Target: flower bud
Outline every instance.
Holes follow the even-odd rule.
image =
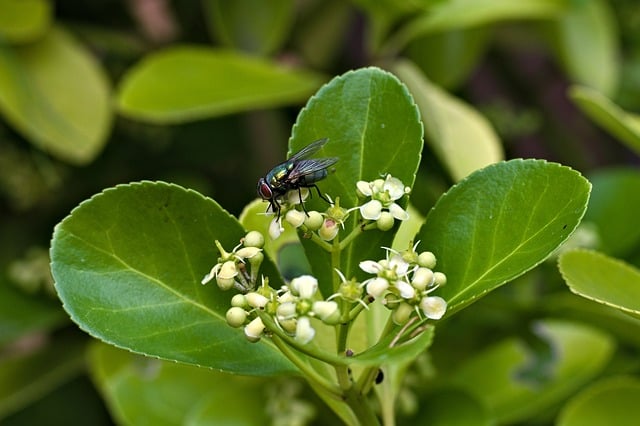
[[[265,307],[269,300],[268,298],[258,293],[254,292],[250,292],[245,295],[247,302],[250,307],[256,308],[260,308],[260,309]]]
[[[297,228],[301,226],[304,222],[306,217],[305,213],[298,210],[289,210],[286,214],[285,216],[285,220],[291,225],[295,228]]]
[[[245,310],[239,307],[231,307],[226,313],[226,320],[228,324],[232,327],[236,328],[242,326],[247,318],[247,314]]]
[[[434,285],[439,286],[443,286],[446,284],[447,280],[446,276],[444,273],[440,272],[435,272],[434,275]]]
[[[232,297],[231,302],[231,306],[235,307],[244,308],[245,308],[249,306],[246,299],[245,295],[241,294],[237,294]]]
[[[386,211],[382,211],[379,217],[376,221],[376,225],[379,230],[383,231],[387,231],[393,228],[395,220],[391,213],[390,213]]]
[[[314,231],[318,230],[323,225],[324,219],[320,213],[316,211],[309,211],[309,216],[304,219],[304,224],[310,231]]]
[[[312,328],[310,320],[308,317],[300,317],[297,322],[295,340],[303,344],[307,344],[314,338],[315,334],[315,330]]]
[[[416,290],[421,291],[426,290],[430,286],[431,286],[434,281],[434,274],[432,270],[428,268],[424,267],[420,267],[414,272],[411,284]]]
[[[337,324],[340,319],[340,314],[337,303],[333,301],[317,301],[313,303],[312,310],[316,316],[318,318],[327,324]]]
[[[293,318],[296,316],[296,304],[293,302],[285,302],[287,303],[282,303],[278,305],[276,312],[278,320],[285,320]]]
[[[279,221],[274,218],[270,223],[268,231],[270,238],[273,240],[277,239],[281,234],[284,230],[281,225]]]
[[[250,247],[263,248],[265,241],[264,237],[261,232],[255,231],[250,231],[245,235],[243,243],[245,247]]]
[[[257,255],[257,254],[261,253],[262,249],[254,247],[243,247],[235,252],[235,255],[243,259],[250,259]]]
[[[235,277],[238,273],[237,268],[234,261],[225,261],[222,265],[216,276],[216,282],[221,290],[228,290],[232,288],[235,282]]]
[[[264,331],[265,327],[261,319],[258,317],[245,326],[244,331],[246,338],[251,342],[255,342],[259,341],[261,336]]]
[[[414,311],[413,307],[407,303],[400,303],[397,307],[392,314],[392,318],[395,324],[399,325],[403,325],[407,322]]]
[[[436,265],[436,259],[435,255],[431,252],[430,251],[426,251],[421,253],[420,253],[418,257],[418,265],[426,268],[433,269]]]

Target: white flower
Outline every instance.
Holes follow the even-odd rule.
[[[389,286],[389,282],[383,278],[376,277],[372,279],[365,281],[366,289],[368,294],[375,298],[382,296]]]
[[[389,211],[394,218],[398,220],[405,220],[409,217],[407,212],[398,204],[395,201],[401,198],[406,194],[410,192],[410,188],[406,187],[399,179],[393,177],[388,173],[385,179],[377,179],[371,182],[359,181],[356,184],[357,189],[360,194],[366,197],[371,197],[371,200],[365,203],[359,207],[360,213],[363,218],[367,220],[378,220],[383,211]]]
[[[303,344],[307,344],[314,338],[315,334],[315,330],[312,328],[310,320],[308,317],[300,317],[297,322],[295,336],[295,340]]]
[[[297,228],[301,226],[304,222],[306,218],[306,214],[305,213],[298,210],[290,210],[286,213],[285,218],[285,220],[291,225],[295,228]]]
[[[274,218],[270,223],[268,231],[269,235],[273,241],[274,240],[276,239],[284,232],[284,228],[282,227],[281,220],[279,219]]]
[[[384,259],[377,262],[368,260],[360,262],[359,267],[365,272],[377,275],[375,278],[371,278],[363,282],[368,294],[374,297],[381,297],[389,287],[395,287],[402,298],[409,299],[415,297],[415,290],[407,281],[407,275],[410,265],[399,254],[393,254],[390,258]],[[387,256],[392,252],[388,249]]]
[[[426,317],[432,319],[436,320],[441,319],[444,315],[446,311],[447,305],[446,301],[442,298],[437,296],[426,296],[421,299],[420,304],[420,308],[424,313]]]
[[[291,288],[300,298],[305,299],[311,299],[317,290],[318,286],[318,282],[316,278],[312,276],[308,275],[304,275],[294,278],[291,282]]]
[[[245,326],[244,331],[246,337],[249,341],[253,342],[257,342],[261,336],[264,331],[265,327],[261,319],[258,317]]]

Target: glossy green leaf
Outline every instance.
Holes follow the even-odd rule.
[[[233,329],[226,324],[225,315],[231,295],[220,291],[215,284],[203,285],[199,283],[216,262],[219,254],[213,243],[217,240],[230,251],[245,233],[237,221],[213,201],[195,192],[164,183],[141,182],[108,189],[81,204],[55,228],[51,249],[52,269],[58,293],[72,319],[86,332],[108,343],[147,355],[241,374],[262,375],[295,371],[293,367],[270,343],[250,344],[241,330]],[[266,258],[263,267],[273,286],[278,287],[282,284],[273,265]]]
[[[300,102],[307,98],[322,82],[322,77],[315,73],[289,68],[270,61],[242,55],[231,51],[192,46],[178,46],[148,56],[126,73],[118,89],[117,105],[121,113],[131,118],[158,123],[179,123],[255,109],[275,107]]]
[[[290,139],[290,154],[318,139],[325,138],[330,139],[316,157],[339,157],[335,172],[319,183],[322,192],[327,193],[335,200],[339,197],[341,207],[350,208],[361,204],[356,192],[356,182],[360,180],[371,181],[389,173],[411,188],[420,161],[422,148],[422,126],[417,108],[406,88],[394,75],[374,67],[349,72],[332,80],[313,96],[299,115]],[[386,256],[380,246],[390,246],[393,234],[372,230],[350,244],[343,254],[341,268],[346,277],[350,277],[357,273],[358,263],[366,259],[378,260]],[[322,292],[331,294],[331,278],[334,273],[329,265],[329,253],[303,240],[314,274],[319,279]],[[317,196],[306,203],[308,208],[324,211],[328,205]],[[344,235],[359,225],[353,217],[345,223]],[[406,206],[406,196],[398,202]]]
[[[433,84],[448,89],[455,88],[464,83],[469,76],[475,69],[489,45],[492,33],[491,28],[487,27],[453,30],[431,34],[412,40],[407,47],[406,54],[423,72]]]
[[[598,238],[598,249],[606,254],[616,256],[625,256],[640,244],[640,227],[629,225],[635,223],[640,214],[640,171],[634,168],[619,168],[607,170],[601,170],[588,177],[593,187],[588,209],[585,215],[584,221],[595,225]]]
[[[474,173],[453,187],[443,195],[429,214],[416,239],[422,241],[421,247],[433,251],[438,260],[437,269],[447,274],[447,284],[437,291],[449,303],[448,314],[452,313],[501,285],[515,278],[540,263],[563,242],[567,239],[580,222],[586,208],[590,189],[590,183],[577,172],[561,165],[540,160],[512,160],[495,164]]]
[[[152,424],[156,425],[203,424],[255,425],[269,423],[263,408],[265,399],[264,390],[264,379],[229,375],[205,369],[142,357],[105,345],[96,343],[91,349],[90,366],[94,380],[100,390],[117,422],[121,424]]]
[[[433,150],[449,171],[454,180],[458,181],[474,171],[503,159],[504,155],[501,144],[489,121],[469,105],[449,94],[430,82],[415,65],[407,61],[402,61],[395,64],[392,69],[408,87],[415,98],[424,121],[426,138]]]
[[[9,123],[40,148],[66,161],[77,164],[87,164],[98,154],[106,141],[111,126],[112,116],[109,83],[99,65],[86,49],[60,28],[53,28],[37,42],[22,46],[0,46],[0,110]]]
[[[609,99],[596,90],[580,86],[573,86],[569,91],[569,96],[585,114],[606,131],[623,142],[630,148],[640,155],[640,115],[629,113],[623,110]]]
[[[52,13],[51,3],[47,0],[0,0],[0,42],[21,43],[33,41],[40,37],[48,30],[51,23]]]
[[[571,78],[576,82],[593,88],[605,94],[610,95],[614,93],[618,84],[619,72],[619,49],[616,22],[608,2],[601,0],[590,0],[588,1],[575,1],[569,2],[570,7],[560,16],[551,22],[551,41],[555,48],[559,60]]]
[[[598,426],[606,424],[621,426],[636,426],[640,417],[640,382],[637,378],[621,376],[602,380],[590,386],[567,403],[561,412],[556,423],[559,426]]]
[[[565,10],[567,1],[563,0],[521,0],[517,1],[507,0],[452,0],[435,3],[427,12],[419,15],[407,24],[400,28],[396,34],[392,36],[384,49],[403,49],[410,41],[427,34],[451,30],[471,28],[507,20],[542,19],[557,16]]]
[[[206,0],[204,3],[206,7],[209,28],[216,38],[227,46],[260,55],[266,55],[277,51],[286,40],[289,31],[293,22],[294,14],[294,2],[290,0],[271,0],[267,2],[260,0],[236,0],[232,1],[218,0]]]
[[[8,356],[7,352],[0,360],[0,420],[10,413],[16,412],[28,406],[80,373],[84,367],[86,342],[68,338],[62,337],[41,348],[19,356]]]
[[[640,318],[640,271],[633,267],[619,260],[609,257],[597,252],[584,250],[572,250],[562,254],[559,259],[559,269],[572,292],[589,299],[621,310]]]
[[[546,320],[536,324],[535,333],[550,346],[552,356],[550,360],[541,360],[522,340],[510,339],[494,345],[487,350],[477,355],[457,370],[452,380],[453,384],[468,392],[486,405],[494,415],[498,424],[513,424],[524,420],[553,406],[574,392],[602,371],[611,357],[614,347],[614,341],[606,334],[596,329],[577,323],[555,320]],[[523,374],[537,363],[548,361],[547,367],[543,367],[543,376],[530,378]]]

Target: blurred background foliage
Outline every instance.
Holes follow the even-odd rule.
[[[106,424],[126,418],[117,399],[108,395],[104,349],[93,347],[92,357],[86,358],[88,339],[69,322],[53,292],[47,250],[53,227],[83,200],[107,187],[139,180],[164,180],[201,191],[237,216],[254,197],[257,178],[285,157],[290,129],[301,106],[325,81],[350,69],[373,65],[395,72],[408,86],[422,112],[427,143],[411,201],[423,216],[446,189],[473,170],[503,158],[543,158],[570,166],[587,175],[594,184],[592,202],[580,235],[588,245],[640,267],[639,195],[640,107],[640,5],[634,0],[287,0],[95,0],[87,3],[68,0],[0,0],[0,418],[4,424]],[[474,367],[457,368],[470,355],[486,348],[504,356],[504,347],[490,346],[514,335],[540,348],[530,324],[547,315],[569,319],[605,330],[599,341],[603,361],[567,392],[557,392],[541,412],[510,411],[498,418],[500,423],[549,422],[563,402],[595,378],[612,373],[637,373],[639,341],[637,320],[569,294],[553,262],[547,263],[456,316],[438,330],[432,362],[447,374],[461,378]],[[406,389],[404,413],[426,417],[416,401],[429,396],[429,388],[414,378],[433,379],[429,361],[423,360]],[[472,413],[477,407],[466,393],[458,395]],[[151,361],[132,360],[132,365],[151,363],[133,372],[154,367]],[[306,406],[297,407],[301,418],[311,418]],[[95,388],[99,388],[108,402],[109,413]],[[320,409],[315,421],[326,420]],[[574,411],[562,414],[570,422]]]

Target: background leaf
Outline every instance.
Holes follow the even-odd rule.
[[[109,343],[144,354],[241,374],[264,375],[294,371],[293,366],[269,343],[250,344],[241,331],[226,325],[225,316],[231,295],[222,293],[215,284],[201,285],[200,281],[216,262],[218,252],[213,243],[216,239],[230,251],[245,233],[239,223],[213,201],[195,192],[164,183],[144,182],[114,187],[83,203],[55,228],[51,249],[52,269],[58,293],[71,317],[86,332]],[[279,276],[271,262],[264,260],[264,273],[269,276],[274,287],[280,287]]]
[[[356,194],[356,182],[360,180],[370,181],[389,173],[411,188],[419,164],[422,147],[422,126],[417,108],[406,88],[394,75],[377,68],[366,68],[350,72],[335,78],[315,94],[300,113],[292,132],[289,154],[297,151],[311,142],[326,137],[329,141],[316,157],[339,157],[335,172],[319,184],[322,192],[327,193],[334,199],[340,197],[340,207],[351,208],[360,204]],[[366,233],[349,246],[343,254],[341,269],[347,278],[356,275],[359,261],[366,259],[378,259],[384,257],[381,246],[390,246],[393,234],[375,230]],[[312,243],[308,244],[303,240],[314,274],[318,277],[322,291],[326,296],[332,292],[330,284],[333,273],[329,265],[329,254]],[[315,197],[307,204],[312,209],[324,210],[327,206],[325,202]],[[345,235],[359,224],[352,218],[345,223]],[[407,204],[404,197],[400,203]]]
[[[501,144],[489,121],[469,105],[449,94],[430,82],[415,65],[407,61],[400,61],[393,65],[392,69],[409,88],[415,98],[424,121],[426,138],[435,153],[448,170],[454,181],[458,181],[474,171],[488,165],[502,160],[504,156]]]
[[[123,424],[144,424],[165,425],[188,424],[207,424],[203,419],[207,411],[217,408],[214,424],[248,425],[265,424],[268,420],[262,406],[265,398],[264,391],[264,379],[229,375],[200,368],[141,357],[103,344],[95,343],[90,350],[90,365],[93,378],[107,402],[117,422]],[[253,409],[246,409],[247,404],[251,405]]]
[[[621,261],[596,252],[584,250],[572,250],[562,254],[559,259],[559,269],[572,292],[589,299],[616,308],[640,318],[640,271],[633,267]]]
[[[259,55],[266,55],[277,51],[285,41],[294,19],[294,2],[290,0],[273,0],[266,2],[259,0],[235,0],[231,2],[222,0],[206,0],[204,3],[206,7],[209,29],[223,44],[228,46]],[[248,21],[252,25],[247,25]]]
[[[608,132],[623,142],[640,156],[640,115],[629,113],[623,110],[606,97],[596,90],[580,86],[573,86],[569,91],[569,96],[586,115]]]
[[[303,101],[321,84],[323,78],[315,73],[291,69],[270,61],[247,56],[231,51],[192,46],[178,46],[150,55],[126,73],[118,89],[117,105],[121,113],[131,118],[158,123],[178,123],[254,109],[271,108]]]
[[[463,366],[459,367],[452,380],[452,384],[468,392],[486,405],[499,424],[513,424],[555,405],[602,371],[611,357],[615,345],[611,337],[595,328],[578,323],[556,320],[546,320],[536,323],[535,333],[548,344],[551,351],[551,359],[542,359],[521,340],[514,338],[503,341],[478,354]],[[542,367],[542,374],[537,377],[526,377],[522,372],[537,367]]]
[[[585,389],[570,401],[562,410],[556,424],[560,426],[596,426],[604,424],[614,424],[620,426],[634,426],[640,416],[640,407],[637,403],[640,399],[640,381],[634,377],[618,376],[602,380]]]
[[[474,173],[453,187],[443,195],[429,214],[416,239],[422,241],[421,247],[433,251],[438,260],[437,269],[447,274],[447,284],[439,290],[439,295],[447,300],[449,315],[499,286],[511,280],[540,263],[568,237],[578,225],[586,208],[590,189],[590,183],[578,173],[564,166],[539,160],[514,160],[493,165]]]
[[[42,36],[51,24],[52,10],[50,2],[46,0],[0,0],[0,40],[15,43],[21,43],[33,41]]]
[[[93,57],[60,27],[54,27],[42,38],[34,43],[22,46],[12,46],[0,45],[0,109],[7,120],[30,141],[42,149],[66,161],[76,164],[87,164],[101,151],[110,130],[112,115],[109,84],[103,72]]]
[[[509,0],[452,0],[437,3],[427,12],[418,16],[407,24],[400,28],[397,33],[390,37],[385,49],[393,48],[398,49],[404,48],[407,43],[418,37],[437,32],[471,28],[501,21],[519,19],[538,19],[556,16],[563,12],[566,7],[566,1],[560,0],[521,0],[516,2]]]
[[[619,72],[618,60],[619,54],[617,28],[615,19],[607,1],[597,0],[575,1],[569,2],[570,7],[561,15],[550,24],[551,32],[551,41],[555,48],[557,57],[569,76],[576,82],[590,87],[608,95],[614,94],[618,84]]]
[[[640,171],[634,168],[618,168],[609,170],[603,169],[590,175],[589,179],[593,186],[588,208],[583,222],[595,224],[598,238],[598,249],[608,255],[621,256],[626,256],[635,249],[640,241],[640,227],[630,226],[640,215]]]

